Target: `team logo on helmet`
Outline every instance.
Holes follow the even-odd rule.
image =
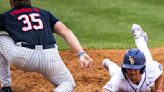
[[[131,56],[129,56],[129,60],[132,65],[134,65],[135,61],[133,57]]]

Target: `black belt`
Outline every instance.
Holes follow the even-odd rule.
[[[21,45],[22,47],[26,47],[31,49],[35,49],[35,46],[37,46],[37,45],[31,45],[26,43],[21,43]],[[43,49],[50,49],[50,48],[55,48],[55,44],[49,44],[49,45],[41,45],[43,47]],[[39,46],[39,45],[38,45]]]

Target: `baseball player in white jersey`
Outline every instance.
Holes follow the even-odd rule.
[[[160,64],[156,61],[154,61],[148,48],[147,45],[148,40],[147,35],[138,24],[133,24],[132,28],[132,32],[137,48],[132,48],[127,51],[125,55],[122,63],[120,67],[109,59],[104,59],[102,63],[102,64],[105,68],[109,70],[111,78],[102,89],[102,92],[150,92],[153,86],[155,85],[155,92],[162,92],[162,86],[163,80],[162,76],[163,70],[162,65]]]
[[[0,14],[0,31],[3,30],[9,33],[10,36],[4,35],[0,35],[0,73],[1,87],[1,92],[11,92],[11,90],[10,63],[15,64],[14,65],[23,70],[33,72],[38,72],[42,74],[48,80],[57,88],[53,91],[56,92],[72,92],[74,88],[75,84],[73,77],[61,58],[58,51],[58,46],[56,45],[56,41],[52,33],[54,32],[64,38],[64,39],[73,50],[79,55],[80,63],[82,67],[90,67],[92,60],[84,51],[81,46],[79,42],[75,36],[65,25],[49,12],[45,10],[36,7],[32,7],[31,4],[31,0],[10,0],[10,3],[12,7],[13,8],[9,10],[2,14]]]

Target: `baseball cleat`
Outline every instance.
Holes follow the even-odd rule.
[[[148,42],[148,37],[146,32],[144,32],[140,26],[141,25],[136,24],[133,24],[131,30],[134,37],[134,39],[139,39],[137,38],[143,37],[146,43]]]
[[[109,61],[111,60],[107,59],[105,59],[102,61],[102,65],[105,69],[109,70]]]
[[[11,87],[2,87],[0,92],[12,92],[12,91]]]

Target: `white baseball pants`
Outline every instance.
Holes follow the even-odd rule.
[[[2,81],[2,86],[5,85],[11,85],[10,70],[10,63],[14,64],[14,65],[23,70],[31,72],[38,72],[42,74],[46,78],[54,85],[57,86],[55,92],[72,92],[75,85],[75,83],[73,77],[63,62],[58,52],[58,49],[56,44],[55,48],[47,49],[43,49],[43,47],[39,45],[34,49],[30,49],[28,48],[15,45],[15,44],[11,37],[5,35],[1,35],[3,36],[0,36],[0,66],[1,64],[0,68],[2,73],[0,73],[1,83]]]

